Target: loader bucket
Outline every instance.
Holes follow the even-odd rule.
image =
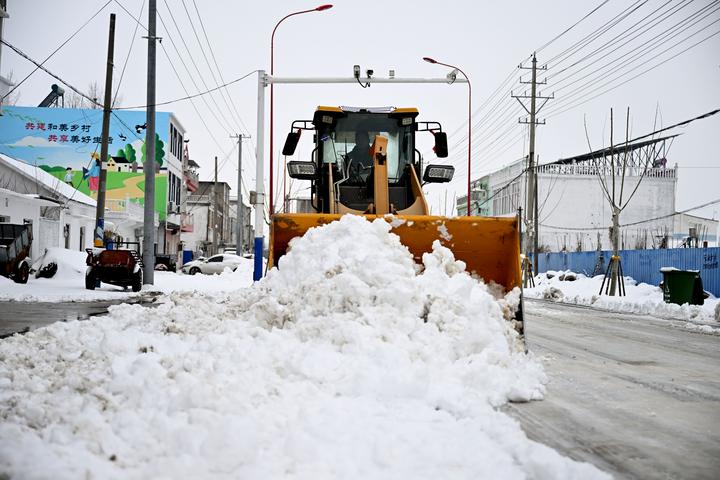
[[[521,286],[521,270],[518,220],[514,217],[449,217],[408,215],[392,216],[363,215],[370,221],[380,217],[389,222],[400,219],[405,221],[390,230],[399,236],[402,244],[408,247],[419,264],[423,253],[432,251],[433,240],[440,240],[441,244],[453,251],[455,258],[465,262],[467,271],[478,275],[487,282],[492,281],[504,286],[507,291]],[[340,218],[340,214],[275,214],[271,223],[269,268],[277,264],[277,260],[287,252],[290,240],[303,235],[310,228],[330,223]]]

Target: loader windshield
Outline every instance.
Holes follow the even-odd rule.
[[[371,173],[372,161],[368,153],[373,141],[378,134],[388,139],[387,155],[389,183],[399,182],[407,164],[411,163],[414,151],[412,126],[399,126],[397,119],[390,118],[385,114],[356,114],[343,118],[338,119],[335,125],[327,127],[319,132],[319,152],[323,163],[335,164],[343,176],[350,185],[365,182]]]

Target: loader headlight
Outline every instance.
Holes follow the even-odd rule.
[[[312,162],[294,161],[290,161],[287,165],[288,174],[291,178],[309,180],[315,179],[317,175],[317,170],[316,165]]]
[[[423,177],[423,181],[429,183],[443,183],[451,181],[453,177],[454,173],[454,167],[449,165],[428,165],[424,173]]]

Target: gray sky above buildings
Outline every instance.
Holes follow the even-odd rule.
[[[333,9],[292,17],[279,26],[275,39],[275,72],[277,76],[351,76],[354,63],[385,78],[391,68],[397,77],[444,77],[448,68],[422,62],[424,55],[460,67],[469,75],[473,88],[473,174],[488,173],[527,154],[527,140],[517,119],[524,113],[509,93],[529,89],[517,81],[530,76],[516,67],[538,49],[539,65],[549,62],[543,94],[556,93],[540,114],[548,123],[538,128],[537,151],[541,164],[589,151],[582,120],[586,117],[593,149],[609,145],[609,108],[614,107],[616,140],[624,138],[625,108],[631,109],[631,138],[720,107],[720,34],[704,39],[720,31],[720,2],[707,0],[587,1],[516,2],[335,0]],[[277,1],[267,2],[183,0],[158,0],[158,35],[164,38],[158,53],[157,101],[162,102],[213,88],[221,81],[212,56],[216,59],[225,83],[259,69],[270,70],[270,35],[277,21],[288,13],[321,5],[321,1]],[[451,136],[449,142],[457,179],[450,186],[448,202],[465,191],[466,169],[467,89],[465,85],[373,85],[369,88],[352,85],[283,85],[275,87],[275,139],[276,161],[292,119],[309,119],[317,105],[414,106],[420,109],[420,120],[439,121]],[[85,92],[92,81],[104,82],[109,12],[117,13],[115,85],[134,39],[120,89],[123,107],[145,104],[147,34],[120,5],[147,25],[147,3],[142,0],[111,1],[98,16],[45,64],[49,69]],[[227,88],[233,106],[218,93],[157,108],[175,113],[187,131],[191,157],[201,165],[201,179],[210,179],[215,154],[222,166],[219,178],[235,185],[237,156],[230,134],[241,132],[254,137],[244,147],[245,186],[254,190],[257,74]],[[66,2],[8,0],[4,37],[36,60],[44,59],[106,2],[81,0]],[[668,164],[680,166],[676,206],[679,211],[720,197],[720,155],[717,147],[720,119],[719,115],[681,129],[668,155]],[[55,80],[39,70],[20,87],[18,105],[37,106]],[[4,46],[1,71],[19,81],[35,67]],[[629,9],[634,11],[586,45],[577,43]],[[431,186],[429,199],[436,212],[442,213],[445,186]],[[597,11],[546,47],[540,48],[601,4]],[[308,158],[312,149],[308,135],[298,148],[299,158]],[[720,217],[720,204],[692,213]],[[429,152],[430,136],[421,136],[420,151]],[[198,16],[198,10],[211,45],[209,50]],[[702,42],[669,61],[661,63],[698,42]],[[295,182],[293,192],[308,185]],[[201,52],[193,27],[204,46]],[[657,64],[657,68],[631,79]]]

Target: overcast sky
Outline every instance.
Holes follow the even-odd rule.
[[[460,67],[469,75],[473,88],[474,135],[473,172],[487,173],[525,155],[528,144],[517,121],[520,107],[509,91],[521,92],[519,64],[537,50],[539,65],[551,60],[627,9],[638,8],[582,49],[550,62],[543,94],[556,93],[540,114],[548,123],[538,128],[536,149],[541,163],[588,152],[582,118],[587,118],[592,146],[597,149],[609,143],[609,108],[616,109],[616,132],[624,132],[624,111],[631,107],[631,137],[652,132],[657,118],[657,127],[673,124],[720,107],[720,35],[701,41],[720,30],[720,3],[707,0],[589,1],[511,2],[338,0],[330,10],[291,17],[278,28],[275,39],[275,72],[277,76],[351,76],[354,63],[385,78],[391,68],[397,77],[444,77],[449,69],[421,61],[425,55]],[[218,86],[221,74],[226,83],[258,69],[270,70],[270,36],[275,23],[290,12],[316,7],[322,2],[286,1],[265,2],[181,0],[158,0],[158,35],[164,39],[158,51],[157,102],[170,100]],[[309,119],[317,105],[333,105],[418,107],[421,120],[439,121],[450,134],[451,158],[458,171],[447,196],[462,194],[467,177],[466,154],[467,89],[465,85],[373,85],[366,89],[351,84],[334,86],[282,85],[275,89],[275,148],[278,154],[293,119]],[[121,8],[120,4],[147,26],[147,3],[142,0],[114,0],[72,40],[47,62],[46,67],[85,92],[92,81],[104,82],[109,13],[117,12],[115,88],[133,39],[134,43],[120,89],[123,106],[143,105],[146,99],[147,33]],[[237,154],[230,133],[242,132],[253,137],[245,146],[243,170],[248,188],[254,190],[257,92],[257,74],[227,88],[232,104],[218,94],[158,108],[174,112],[187,131],[191,157],[201,165],[201,179],[211,179],[214,155],[221,161],[220,179],[236,185]],[[4,37],[36,60],[41,61],[104,5],[106,1],[74,0],[69,2],[8,0]],[[668,164],[680,166],[676,206],[679,211],[720,197],[720,157],[718,153],[719,115],[681,129],[668,155]],[[39,70],[20,87],[18,105],[38,106],[56,80]],[[11,71],[16,82],[35,67],[5,47],[0,68],[5,76]],[[443,203],[445,187],[432,186],[430,202],[437,214]],[[615,89],[602,93],[699,42],[696,46]],[[540,48],[601,4],[596,12],[544,48]],[[299,158],[307,158],[312,148],[307,135],[298,149]],[[692,213],[720,217],[720,204]],[[427,153],[429,136],[422,136],[420,150]],[[195,27],[215,77],[197,43]],[[202,19],[212,50],[207,46],[197,12]],[[501,94],[484,103],[501,84]],[[607,48],[617,35],[628,35]],[[214,70],[213,53],[221,70]],[[295,183],[295,190],[307,185]]]

